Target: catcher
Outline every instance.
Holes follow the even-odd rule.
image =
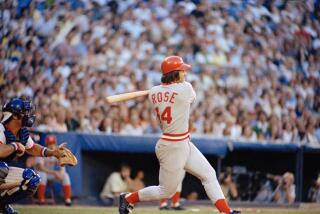
[[[75,165],[76,161],[71,152],[63,146],[53,149],[47,148],[35,143],[29,135],[28,127],[32,126],[35,120],[35,108],[33,104],[30,100],[19,98],[12,99],[3,106],[2,113],[2,117],[0,125],[0,213],[7,214],[15,214],[20,213],[12,208],[10,204],[24,198],[31,196],[35,193],[40,182],[40,176],[31,169],[25,169],[14,167],[9,167],[7,163],[10,165],[10,161],[17,157],[21,157],[25,152],[34,156],[51,157],[53,156],[60,160],[61,164],[68,164]]]
[[[62,187],[64,195],[65,205],[67,206],[71,206],[71,185],[70,178],[64,167],[60,167],[58,161],[55,157],[51,157],[45,158],[41,157],[37,157],[36,162],[36,170],[37,170],[39,174],[41,179],[40,184],[38,188],[37,193],[40,205],[45,203],[45,196],[46,186],[49,180],[50,181],[57,181],[62,182]],[[52,135],[47,135],[45,139],[45,145],[49,148],[53,150],[57,149],[57,141],[56,136]]]

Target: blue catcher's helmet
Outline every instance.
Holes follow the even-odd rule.
[[[3,117],[1,121],[3,123],[7,121],[7,120],[11,118],[11,116],[15,115],[22,119],[22,126],[31,127],[35,121],[35,108],[32,102],[29,100],[24,99],[20,98],[13,98],[3,106],[2,110],[3,114]]]

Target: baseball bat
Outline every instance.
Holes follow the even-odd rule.
[[[145,96],[149,94],[149,90],[144,90],[142,91],[138,91],[126,93],[116,95],[108,96],[107,95],[106,99],[109,104],[112,104],[118,102],[125,101],[136,98],[141,96]]]

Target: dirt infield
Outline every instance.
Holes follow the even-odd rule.
[[[58,206],[41,206],[27,205],[25,206],[18,205],[13,206],[23,214],[89,214],[93,213],[98,214],[117,214],[117,207],[107,208],[101,207],[79,206],[70,207]],[[320,205],[308,205],[302,205],[298,208],[267,208],[263,207],[247,208],[238,208],[244,213],[248,213],[271,214],[290,214],[294,213],[309,214],[320,214]],[[170,214],[174,213],[187,214],[196,213],[200,214],[219,213],[211,208],[213,207],[205,206],[196,206],[190,207],[184,211],[160,211],[155,207],[147,207],[141,206],[137,207],[134,213],[149,214],[159,213],[164,214]]]

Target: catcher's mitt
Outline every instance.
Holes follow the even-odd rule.
[[[62,156],[58,158],[59,164],[61,166],[63,166],[68,165],[73,166],[77,165],[77,159],[68,148],[65,147],[65,143],[59,146],[59,149],[62,154]]]

